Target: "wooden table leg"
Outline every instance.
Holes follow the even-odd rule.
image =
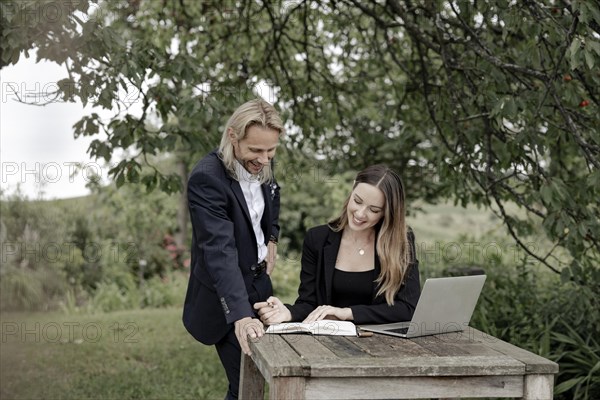
[[[534,374],[530,375],[525,375],[523,399],[532,400],[552,400],[553,396],[554,374]]]
[[[288,399],[305,399],[305,377],[283,377],[277,378],[273,377],[270,383],[269,390],[269,397],[271,400]]]
[[[240,369],[240,376],[239,399],[247,399],[252,400],[264,398],[264,392],[265,380],[251,357],[244,354],[242,354]]]

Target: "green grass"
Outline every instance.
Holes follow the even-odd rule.
[[[60,313],[44,314],[7,313],[1,316],[2,331],[0,359],[0,398],[4,400],[15,399],[221,399],[226,391],[226,379],[214,348],[197,343],[185,330],[181,321],[181,308],[139,310],[82,316],[68,316]]]

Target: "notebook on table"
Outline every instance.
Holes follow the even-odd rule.
[[[427,279],[424,286],[411,321],[395,323],[374,325],[363,325],[358,328],[367,331],[407,338],[461,331],[467,328],[485,281],[486,275],[436,278]]]

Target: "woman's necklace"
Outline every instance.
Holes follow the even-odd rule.
[[[358,253],[361,257],[362,256],[366,253],[365,248],[371,243],[371,239],[370,236],[372,235],[368,235],[367,240],[363,245],[358,245],[358,241],[354,238],[352,238],[354,245],[355,248],[358,247]]]

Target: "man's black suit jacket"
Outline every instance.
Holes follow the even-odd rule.
[[[304,240],[302,256],[301,282],[298,292],[298,297],[294,305],[286,305],[291,312],[293,321],[302,321],[317,307],[321,305],[332,305],[332,284],[337,255],[340,247],[342,232],[335,232],[326,225],[321,225],[308,230]],[[387,305],[384,295],[376,296],[377,284],[373,281],[373,297],[370,304],[351,306],[355,324],[376,324],[411,320],[420,295],[420,284],[418,264],[415,251],[414,234],[410,230],[408,236],[411,252],[411,263],[409,267],[407,279],[395,296],[393,306]],[[375,276],[379,276],[381,269],[379,258],[375,255]]]
[[[190,277],[184,305],[183,321],[186,328],[195,339],[206,344],[216,344],[232,327],[233,322],[245,317],[254,317],[251,301],[264,301],[272,292],[270,279],[264,272],[260,278],[255,279],[251,267],[257,263],[257,239],[253,230],[249,212],[240,184],[228,174],[217,153],[214,151],[198,162],[190,175],[187,188],[188,204],[193,228],[191,253]],[[262,185],[265,207],[261,222],[266,244],[271,236],[278,237],[279,189],[276,183]],[[258,294],[259,298],[249,299],[249,293]]]

